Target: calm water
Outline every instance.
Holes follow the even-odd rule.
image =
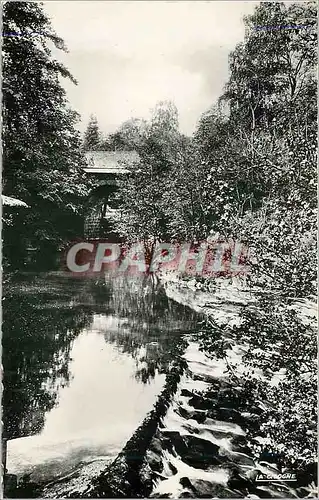
[[[7,472],[20,475],[31,472],[31,480],[47,481],[68,473],[82,464],[98,460],[108,461],[115,457],[151,408],[162,388],[170,362],[180,349],[182,335],[195,331],[196,318],[190,310],[168,299],[162,287],[153,283],[150,278],[117,278],[108,282],[103,279],[74,278],[53,274],[19,276],[4,289],[3,320],[3,355],[4,377],[3,411],[4,435],[8,440]]]

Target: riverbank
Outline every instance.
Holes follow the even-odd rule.
[[[171,421],[167,420],[164,424],[165,432],[176,434],[176,425],[185,449],[185,436],[187,441],[192,434],[197,439],[204,433],[209,436],[209,442],[219,446],[219,450],[215,449],[215,459],[220,462],[202,476],[205,466],[201,467],[201,473],[188,470],[185,478],[170,474],[166,478],[170,481],[159,480],[154,490],[154,497],[161,493],[167,498],[175,498],[187,496],[200,497],[208,495],[227,498],[232,496],[227,489],[235,486],[236,497],[254,495],[261,498],[298,497],[316,497],[316,487],[317,465],[311,460],[301,464],[297,462],[293,469],[282,465],[280,460],[270,445],[271,441],[263,428],[262,417],[270,412],[271,401],[261,399],[253,401],[248,398],[242,380],[257,380],[276,388],[285,382],[286,375],[285,370],[274,371],[266,376],[262,369],[245,365],[242,360],[248,349],[246,344],[235,344],[230,337],[224,339],[230,344],[223,358],[206,357],[202,351],[199,342],[192,342],[192,350],[185,353],[188,362],[190,378],[184,387],[180,386],[171,414]],[[239,281],[215,280],[213,291],[200,290],[195,280],[184,281],[173,275],[165,274],[161,278],[167,294],[171,298],[205,315],[215,329],[220,327],[222,335],[227,336],[227,328],[242,323],[242,312],[247,307],[255,308],[257,301],[255,294]],[[289,308],[294,311],[304,326],[316,326],[316,303],[311,300],[291,301]],[[241,437],[241,447],[237,448],[237,441],[228,440],[218,443],[214,437],[215,419],[227,435],[227,425],[236,425]],[[176,470],[181,469],[185,474],[185,460],[182,455],[177,459],[182,467],[176,467],[176,453],[172,460]],[[292,472],[293,482],[279,481],[281,472]],[[276,477],[275,481],[258,481],[257,478],[265,478]],[[199,379],[204,385],[199,388],[191,381]],[[204,456],[205,445],[202,441],[199,456]],[[219,475],[217,481],[212,473],[221,473],[222,469],[225,476]],[[228,463],[227,470],[233,470],[232,474],[225,474],[225,463]],[[190,398],[185,407],[185,396]],[[201,373],[194,371],[194,358],[196,368]]]
[[[163,284],[167,295],[174,300],[189,307],[199,313],[203,313],[207,316],[212,316],[217,323],[239,322],[240,311],[247,305],[252,305],[256,303],[257,299],[256,295],[258,291],[249,287],[245,279],[237,278],[216,278],[213,283],[204,290],[201,284],[197,282],[195,278],[186,280],[173,273],[164,273],[160,276],[160,280]],[[299,316],[306,321],[315,322],[318,314],[318,305],[315,297],[304,299],[296,299],[291,301],[291,307],[295,309]]]

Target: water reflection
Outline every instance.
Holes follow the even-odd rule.
[[[164,375],[176,353],[180,352],[183,334],[194,330],[195,318],[190,310],[167,299],[164,290],[150,279],[119,278],[110,280],[92,278],[86,280],[55,274],[44,274],[35,277],[19,276],[4,289],[3,357],[4,373],[3,414],[4,437],[10,440],[8,447],[8,470],[13,473],[32,472],[38,480],[46,481],[92,459],[115,456],[151,408],[164,382]]]
[[[3,436],[8,439],[16,438],[39,432],[44,427],[44,413],[53,408],[56,402],[58,389],[69,382],[70,375],[68,367],[72,342],[81,331],[91,323],[93,317],[79,308],[71,307],[68,300],[56,307],[56,301],[61,299],[58,288],[47,284],[47,291],[41,292],[36,284],[28,286],[24,283],[16,282],[13,288],[4,292],[2,338],[4,375],[3,380],[4,389],[2,402],[3,406]]]
[[[119,321],[113,328],[108,327],[105,336],[107,342],[113,342],[122,352],[131,354],[136,361],[136,378],[145,383],[155,376],[157,372],[166,373],[170,363],[179,352],[183,342],[181,334],[193,332],[199,318],[191,310],[167,298],[164,288],[149,277],[139,278],[129,277],[123,278],[119,277],[115,279],[105,281],[104,287],[110,299],[108,304],[109,308]]]

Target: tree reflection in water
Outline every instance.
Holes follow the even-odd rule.
[[[3,438],[12,439],[37,434],[43,429],[46,412],[52,409],[56,403],[59,388],[68,384],[70,376],[69,372],[70,354],[74,340],[82,330],[89,330],[93,322],[94,313],[106,318],[114,315],[118,319],[117,328],[105,328],[105,340],[114,344],[120,352],[130,354],[136,361],[136,378],[145,384],[158,373],[165,373],[174,357],[183,351],[183,334],[193,331],[195,324],[195,316],[190,310],[168,299],[162,286],[156,285],[150,277],[136,279],[131,277],[105,280],[104,277],[80,279],[50,274],[43,274],[37,277],[19,277],[4,288],[3,321],[3,366],[4,370],[3,415]]]
[[[173,359],[178,355],[182,354],[185,346],[184,334],[193,333],[198,323],[198,315],[190,309],[167,298],[164,287],[160,283],[156,283],[149,275],[144,277],[118,277],[104,281],[104,289],[109,298],[108,308],[115,316],[121,320],[115,330],[108,330],[105,334],[106,341],[114,343],[120,351],[132,355],[136,362],[136,378],[144,383],[155,377],[156,373],[166,373]]]
[[[65,386],[69,381],[69,369],[70,353],[73,341],[83,328],[88,327],[92,321],[92,313],[85,312],[79,307],[72,306],[72,301],[76,288],[68,286],[50,278],[49,282],[26,279],[10,285],[4,291],[2,339],[4,376],[3,374],[3,438],[12,439],[36,434],[41,431],[44,425],[45,413],[54,407],[59,387]]]

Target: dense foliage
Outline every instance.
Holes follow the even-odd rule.
[[[3,147],[3,194],[16,197],[26,202],[31,208],[23,213],[24,223],[20,228],[29,244],[37,248],[43,243],[56,248],[65,239],[70,237],[79,230],[77,215],[81,213],[82,206],[89,189],[89,184],[81,168],[84,162],[80,149],[80,137],[74,127],[78,119],[77,114],[69,108],[64,90],[61,85],[60,78],[73,78],[65,67],[55,60],[52,54],[53,46],[66,51],[63,42],[54,32],[40,4],[24,2],[5,2],[3,10]],[[16,236],[10,230],[4,232],[5,244],[8,248]]]
[[[262,418],[262,434],[271,449],[283,452],[288,460],[313,460],[315,455],[316,389],[316,333],[310,323],[305,325],[290,307],[298,301],[314,297],[316,282],[316,166],[317,162],[316,33],[317,10],[315,2],[291,3],[265,2],[257,6],[253,14],[245,18],[246,37],[230,55],[230,76],[219,102],[200,118],[196,132],[192,138],[186,138],[179,132],[175,114],[166,113],[168,123],[155,134],[147,134],[139,150],[142,161],[122,187],[123,205],[122,232],[128,236],[138,239],[193,241],[213,235],[243,241],[250,249],[250,273],[246,280],[258,298],[254,308],[247,308],[242,316],[240,327],[219,327],[208,323],[200,336],[202,347],[209,355],[226,358],[233,380],[244,387],[247,399],[267,402]],[[230,360],[231,348],[235,344],[245,345],[245,354],[241,360],[247,371],[238,378]],[[277,27],[300,26],[295,29],[260,30],[259,26]],[[278,371],[282,376],[281,382],[275,385],[271,378]]]
[[[266,3],[257,7],[254,14],[245,19],[246,33],[244,42],[238,45],[230,57],[230,77],[218,104],[202,116],[193,138],[186,138],[179,132],[175,114],[166,109],[166,125],[158,128],[157,134],[151,126],[137,149],[142,157],[142,167],[133,171],[129,182],[123,186],[123,210],[127,215],[126,233],[137,238],[148,235],[159,239],[164,238],[189,240],[207,237],[217,233],[223,237],[244,240],[251,248],[252,282],[260,286],[278,289],[287,295],[304,296],[314,293],[315,276],[316,152],[316,7],[314,3],[292,4]],[[283,26],[306,25],[306,29],[256,30],[255,26]]]

